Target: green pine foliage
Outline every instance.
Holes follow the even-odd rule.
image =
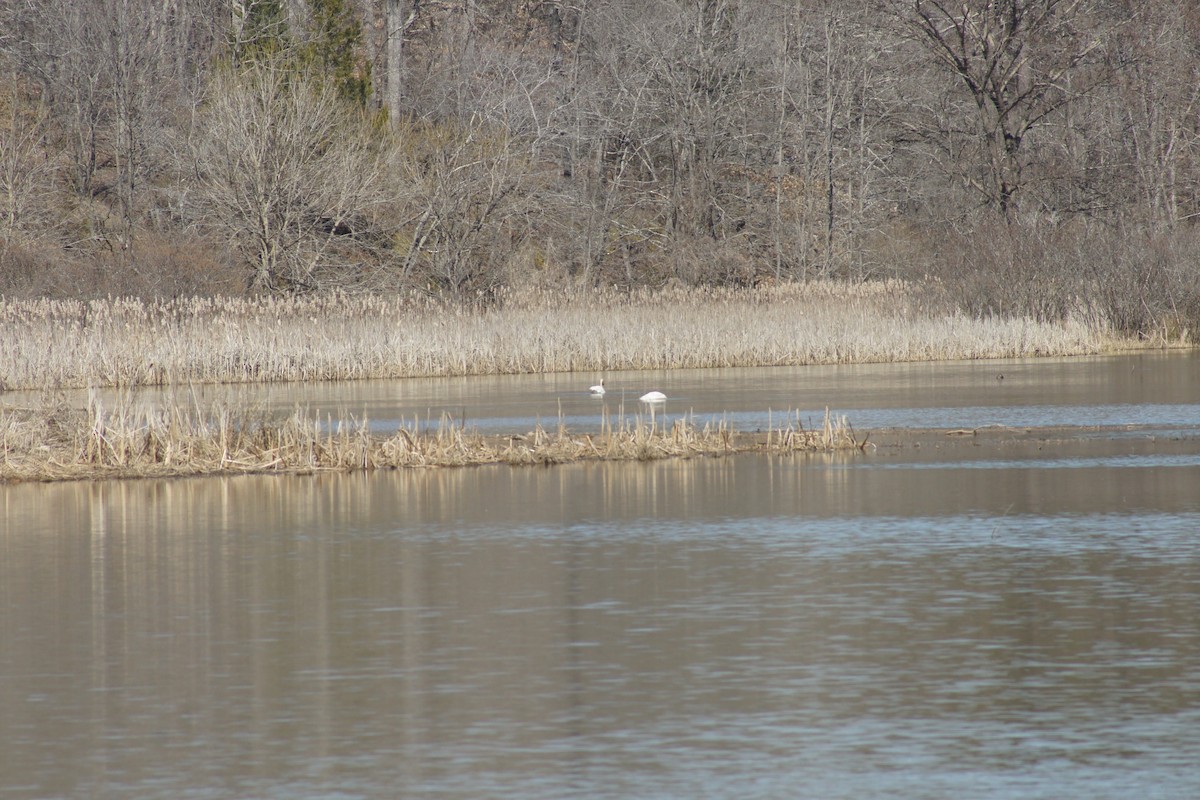
[[[304,30],[293,36],[282,0],[255,0],[247,5],[239,26],[230,35],[232,64],[236,67],[272,62],[294,72],[301,72],[335,89],[338,97],[357,109],[366,109],[371,91],[370,65],[362,54],[363,27],[350,0],[309,0]]]
[[[310,26],[308,41],[301,53],[302,62],[324,80],[332,83],[339,97],[361,109],[366,109],[371,90],[370,64],[360,55],[363,35],[360,21],[351,3],[346,0],[309,0]]]
[[[253,0],[244,7],[244,16],[241,20],[240,30],[231,32],[231,46],[233,63],[240,66],[276,58],[288,48],[289,36],[286,15],[282,0]]]

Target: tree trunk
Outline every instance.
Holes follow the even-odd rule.
[[[415,2],[410,13],[407,0],[385,0],[384,19],[384,64],[382,98],[383,106],[392,120],[399,120],[401,110],[403,67],[403,49],[404,37],[407,26],[412,20],[407,21],[409,13],[415,16],[417,7]]]

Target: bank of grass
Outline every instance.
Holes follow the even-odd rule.
[[[249,410],[218,409],[206,412],[178,405],[153,411],[127,404],[107,409],[93,394],[85,410],[62,405],[45,409],[0,409],[0,481],[34,481],[254,473],[295,473],[495,464],[530,465],[592,460],[648,460],[665,458],[727,455],[743,452],[791,453],[862,448],[845,418],[826,416],[820,429],[806,429],[797,415],[787,415],[763,434],[741,434],[722,423],[699,426],[686,418],[666,422],[651,415],[604,423],[596,433],[573,433],[561,424],[551,431],[539,426],[528,433],[487,437],[446,417],[431,426],[415,420],[386,435],[372,434],[366,420],[348,418],[321,421],[298,410],[286,418],[272,419]]]
[[[674,289],[636,292],[596,291],[570,294],[546,290],[503,293],[478,304],[451,304],[420,296],[329,295],[285,298],[204,298],[151,301],[117,299],[98,301],[0,300],[0,389],[145,386],[178,383],[282,381],[582,371],[592,374],[624,370],[880,362],[1096,353],[1108,346],[1105,331],[1085,315],[1052,324],[1025,318],[971,318],[948,308],[928,288],[896,281],[857,283],[817,281],[751,289]]]

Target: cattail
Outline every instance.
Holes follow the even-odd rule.
[[[564,371],[609,372],[624,370],[822,364],[1099,353],[1110,342],[1090,317],[1047,323],[1025,318],[973,318],[937,304],[919,287],[892,280],[855,284],[817,281],[751,289],[687,289],[553,293],[543,290],[502,292],[502,306],[458,305],[416,294],[381,297],[340,293],[317,297],[201,298],[147,301],[126,298],[88,301],[0,300],[0,385],[10,389],[95,386],[132,387],[178,382],[232,382],[360,379]]]

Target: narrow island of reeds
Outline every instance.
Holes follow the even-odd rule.
[[[550,431],[540,425],[523,434],[483,435],[447,417],[430,426],[414,420],[385,435],[372,434],[365,419],[322,420],[297,411],[277,420],[248,410],[214,409],[205,412],[177,405],[155,411],[130,406],[107,409],[92,395],[85,410],[63,406],[47,410],[0,409],[0,482],[263,473],[295,473],[501,464],[520,465],[557,464],[585,460],[649,460],[680,457],[719,456],[748,452],[791,453],[842,450],[863,447],[844,417],[826,416],[820,428],[806,429],[797,415],[786,415],[779,425],[759,434],[739,433],[722,422],[699,425],[685,418],[668,423],[651,416],[604,423],[595,433],[576,433],[560,425]]]

